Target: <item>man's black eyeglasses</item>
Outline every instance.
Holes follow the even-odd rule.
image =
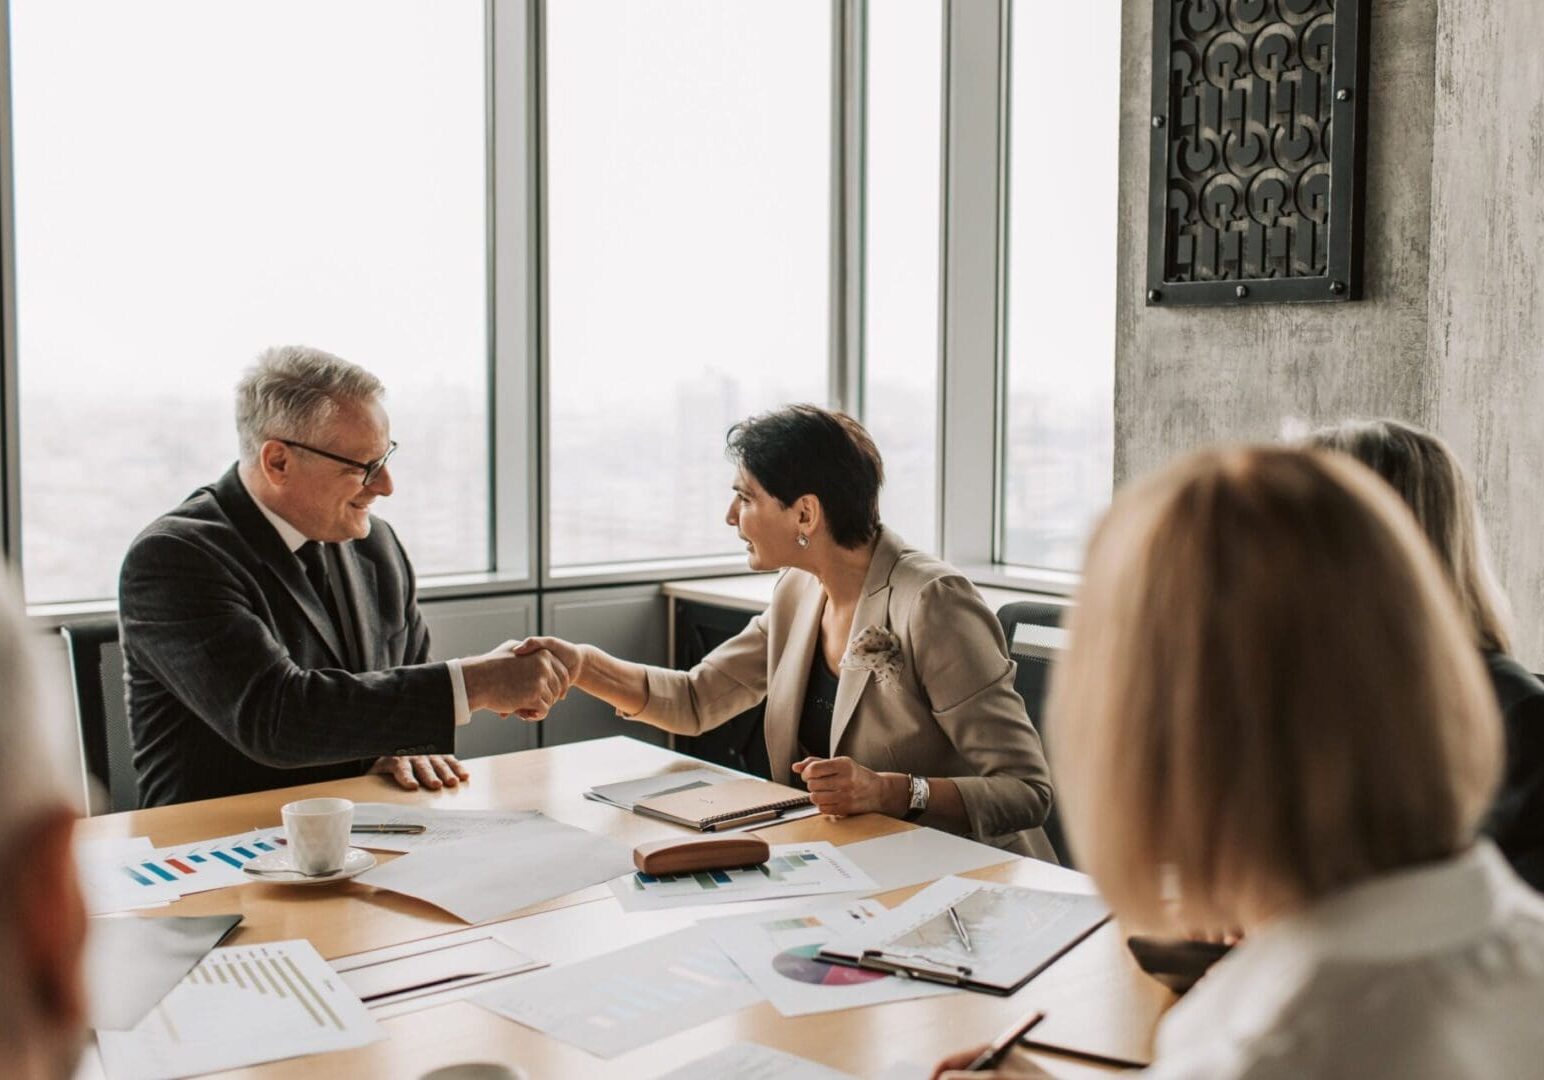
[[[395,441],[389,441],[388,450],[379,458],[370,462],[361,462],[305,444],[285,439],[278,440],[287,446],[304,450],[363,471],[361,485],[367,487],[374,481],[399,446]]]

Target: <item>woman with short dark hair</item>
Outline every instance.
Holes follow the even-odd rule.
[[[1537,889],[1544,889],[1544,683],[1509,655],[1512,635],[1508,605],[1491,570],[1477,507],[1470,485],[1452,450],[1438,436],[1394,419],[1347,421],[1311,434],[1311,445],[1339,451],[1365,464],[1385,480],[1408,506],[1436,554],[1483,659],[1502,712],[1507,742],[1506,767],[1503,781],[1484,827],[1521,876]]]
[[[907,545],[879,522],[878,499],[884,476],[880,455],[866,429],[849,415],[798,404],[749,419],[730,429],[727,451],[738,468],[726,521],[745,540],[751,570],[783,570],[769,608],[687,673],[620,660],[595,647],[548,638],[531,638],[523,648],[550,648],[569,671],[574,686],[615,706],[620,714],[681,735],[700,735],[765,700],[765,738],[774,781],[803,781],[820,811],[839,816],[875,811],[961,833],[1018,853],[1054,858],[1040,826],[1051,808],[1051,786],[1040,740],[1013,685],[1014,671],[1000,625],[968,580],[953,568]]]

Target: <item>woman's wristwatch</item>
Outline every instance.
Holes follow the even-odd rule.
[[[930,797],[930,788],[927,778],[913,775],[908,775],[909,789],[909,808],[902,818],[908,822],[917,820],[927,809]]]

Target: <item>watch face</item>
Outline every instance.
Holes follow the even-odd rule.
[[[929,790],[925,780],[914,776],[910,780],[910,809],[924,809],[927,805]]]

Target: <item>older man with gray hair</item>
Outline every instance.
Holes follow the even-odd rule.
[[[129,716],[142,805],[157,805],[327,780],[373,771],[393,775],[404,788],[455,786],[468,776],[452,754],[455,728],[479,708],[538,719],[568,690],[568,673],[549,652],[517,656],[510,641],[481,656],[430,664],[428,633],[419,610],[412,566],[391,528],[370,513],[374,502],[394,491],[388,462],[394,450],[379,380],[358,366],[318,350],[291,346],[268,349],[238,385],[236,410],[241,459],[223,476],[150,525],[131,545],[120,575],[120,613]]]
[[[8,997],[0,1018],[0,1073],[23,1080],[58,1080],[73,1074],[84,1037],[85,1011],[81,963],[87,920],[70,847],[79,794],[72,798],[63,713],[42,698],[32,641],[13,588],[0,578],[0,688],[5,689],[0,716],[0,759],[8,776],[0,788],[0,872],[6,884],[0,891],[0,983]],[[72,789],[79,793],[78,773]]]

